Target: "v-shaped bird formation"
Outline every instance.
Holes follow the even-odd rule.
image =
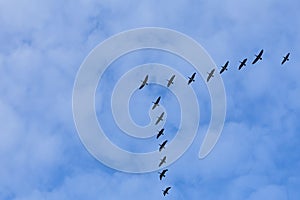
[[[252,66],[261,60],[263,55],[264,51],[263,49],[256,55],[255,53],[255,57],[253,61],[252,62]],[[148,78],[149,78],[148,74],[147,74],[138,89],[141,89],[148,85]],[[158,163],[159,168],[166,164],[167,160],[167,156],[166,155],[162,157]],[[187,80],[187,84],[189,85],[195,81],[196,76],[196,72],[194,72]],[[175,78],[177,76],[173,75],[167,81],[166,87],[167,85],[168,89],[170,86],[174,84]],[[164,140],[159,146],[158,151],[161,152],[165,149],[167,144],[168,140]],[[163,180],[166,176],[168,169],[163,169],[159,174],[159,180]],[[237,70],[241,70],[244,66],[245,67],[248,60],[248,58],[244,58],[240,63]],[[207,77],[206,82],[209,82],[214,76],[215,69],[213,69],[209,72],[207,72],[208,76]],[[163,128],[159,130],[156,136],[156,140],[157,139],[163,138],[165,129]],[[160,96],[153,102],[152,110],[159,106],[160,100],[161,100],[161,96]],[[157,125],[162,121],[164,120],[164,112],[162,112],[157,118],[155,125]],[[220,74],[228,70],[229,62],[227,60],[223,67],[222,65],[221,67]],[[283,58],[281,62],[281,65],[285,64],[289,59],[290,53],[287,53]],[[171,188],[171,186],[167,186],[163,191],[162,189],[163,196],[166,196]]]

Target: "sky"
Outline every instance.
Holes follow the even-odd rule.
[[[294,0],[281,1],[275,0],[247,1],[243,0],[205,1],[188,0],[168,1],[123,1],[119,0],[55,1],[0,1],[0,149],[0,199],[102,199],[108,200],[123,199],[242,199],[251,200],[262,199],[295,200],[300,198],[300,140],[299,131],[300,104],[299,57],[300,29],[299,2]],[[79,138],[73,118],[72,107],[72,92],[77,72],[89,52],[106,39],[123,31],[144,27],[159,27],[172,29],[188,35],[204,47],[219,69],[229,59],[229,68],[222,76],[226,92],[227,104],[226,119],[221,137],[212,152],[203,160],[198,159],[199,147],[203,140],[210,118],[210,101],[205,81],[198,76],[192,86],[197,96],[201,112],[198,133],[193,143],[181,158],[168,167],[167,177],[159,182],[158,171],[142,174],[125,173],[107,167],[93,157],[86,149]],[[148,142],[127,139],[115,126],[107,103],[102,102],[102,94],[108,94],[121,73],[135,66],[153,62],[167,64],[178,70],[186,77],[191,75],[193,68],[180,58],[166,53],[148,50],[142,50],[125,56],[114,62],[101,81],[96,93],[96,106],[98,119],[108,120],[104,128],[109,130],[108,136],[115,144],[132,151],[144,151],[155,150],[158,141],[152,140]],[[180,120],[177,116],[179,104],[171,93],[160,87],[148,87],[140,94],[135,92],[130,102],[133,120],[142,125],[147,123],[147,115],[136,111],[148,109],[149,103],[159,95],[169,99],[170,105],[162,101],[175,125],[172,130],[176,131],[176,124]],[[263,60],[254,65],[249,63],[262,48],[264,51]],[[237,70],[240,61],[245,58],[249,59],[247,66],[241,70]],[[287,52],[291,53],[290,60],[282,66],[280,61]],[[173,187],[165,198],[161,190],[169,185]],[[168,136],[170,140],[176,135],[172,131]],[[129,66],[119,69],[118,65]]]

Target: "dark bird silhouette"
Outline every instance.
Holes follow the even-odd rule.
[[[196,73],[193,73],[191,77],[187,77],[189,78],[188,83],[188,85],[196,80],[194,80]]]
[[[214,77],[214,73],[215,69],[212,69],[210,73],[208,73],[207,82],[213,77]]]
[[[164,128],[162,128],[158,133],[156,137],[157,140],[161,135],[164,135]]]
[[[290,53],[287,53],[287,55],[283,57],[283,59],[281,63],[282,66],[286,61],[290,61],[289,60]]]
[[[159,152],[163,149],[164,149],[166,144],[168,140],[166,140],[161,144],[159,144],[160,148],[159,146]]]
[[[160,160],[159,167],[161,167],[165,162],[166,164],[166,156],[165,156]]]
[[[139,88],[140,89],[141,89],[146,85],[148,85],[147,80],[148,82],[148,76],[147,74],[143,81],[141,81],[142,83]]]
[[[166,81],[168,81],[167,86],[168,87],[175,82],[172,81],[174,81],[175,75],[174,75],[168,80]]]
[[[161,98],[161,96],[159,96],[155,102],[151,102],[154,104],[152,108],[152,110],[156,108],[158,105],[159,107],[159,102]]]
[[[164,197],[166,195],[170,193],[168,193],[171,188],[170,186],[168,187],[164,190],[162,190],[163,192]]]
[[[238,68],[239,70],[244,66],[246,66],[247,58],[246,58],[241,62],[240,60],[240,64]]]
[[[161,181],[164,176],[165,178],[165,175],[168,170],[169,169],[165,169],[161,172],[159,172],[160,176],[159,174],[159,178]]]
[[[229,62],[228,60],[223,67],[222,65],[222,69],[220,70],[220,74],[222,74],[226,69],[227,71],[227,69]]]
[[[258,55],[254,55],[257,57],[253,60],[252,64],[255,64],[257,61],[262,60],[262,55],[264,50],[262,49],[259,53]]]
[[[161,114],[158,118],[157,116],[157,121],[155,123],[156,126],[160,121],[163,121],[164,112],[162,113]]]

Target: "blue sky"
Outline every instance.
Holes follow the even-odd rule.
[[[163,199],[161,191],[167,184],[173,186],[167,199],[245,199],[249,200],[264,199],[299,199],[300,177],[299,101],[300,95],[299,67],[300,19],[298,12],[300,3],[294,0],[280,1],[276,0],[246,1],[229,0],[215,1],[180,0],[176,1],[134,1],[126,2],[121,0],[83,1],[14,1],[0,1],[0,117],[1,121],[0,136],[0,199]],[[159,181],[157,172],[136,175],[119,172],[109,168],[99,162],[88,153],[78,137],[73,120],[72,111],[72,91],[77,71],[84,59],[95,46],[109,37],[122,31],[147,26],[156,26],[174,29],[190,36],[202,45],[208,52],[218,67],[230,60],[229,70],[222,74],[227,96],[227,112],[226,121],[221,138],[209,156],[203,160],[198,160],[198,151],[208,124],[210,107],[209,96],[203,80],[199,77],[193,86],[198,96],[201,115],[199,132],[193,144],[181,158],[169,167],[169,172],[165,181]],[[173,64],[185,64],[169,56],[146,51],[119,62],[138,64],[151,61]],[[253,66],[249,64],[239,72],[237,69],[240,59],[248,57],[251,61],[261,48],[265,50],[263,60]],[[287,52],[291,52],[291,59],[284,66],[280,65],[281,59]],[[154,96],[146,91],[144,98],[150,98],[152,102]],[[183,70],[182,75],[190,76],[191,70]],[[130,140],[126,140],[124,146],[131,149]],[[111,75],[118,75],[118,70],[114,70],[112,65]],[[151,149],[154,142],[150,142],[146,148]],[[147,106],[140,102],[141,109]],[[121,142],[117,136],[115,142]]]

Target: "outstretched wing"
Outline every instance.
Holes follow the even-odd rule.
[[[258,61],[260,57],[258,56],[256,56],[256,57],[252,63],[253,64],[254,64]]]
[[[158,105],[159,104],[155,104],[152,106],[152,110],[156,108]]]

